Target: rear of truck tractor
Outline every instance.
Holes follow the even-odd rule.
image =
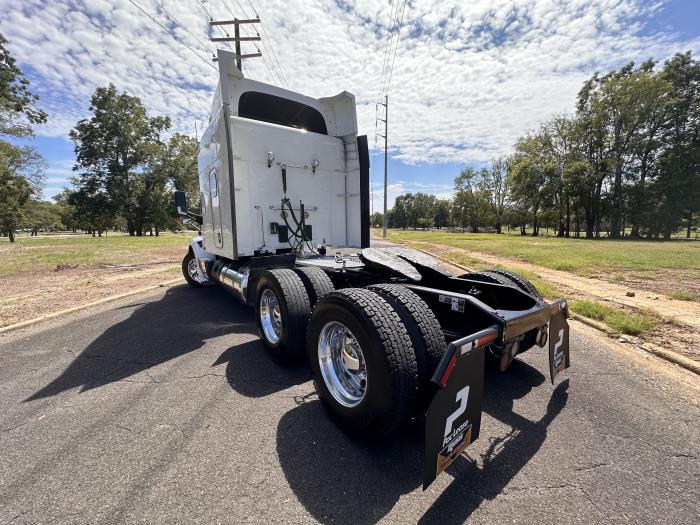
[[[346,432],[359,438],[386,437],[411,418],[425,420],[425,488],[479,435],[486,351],[505,369],[518,354],[549,342],[551,380],[569,364],[565,301],[547,303],[527,279],[498,269],[453,276],[432,257],[403,247],[369,248],[369,159],[366,136],[358,136],[354,97],[349,93],[317,99],[244,78],[230,52],[218,51],[219,78],[208,125],[199,144],[198,163],[201,215],[188,211],[184,193],[175,192],[178,214],[200,225],[201,236],[193,239],[182,265],[186,281],[194,286],[220,285],[244,303],[254,307],[260,337],[270,356],[281,363],[307,359],[318,396],[332,419]]]

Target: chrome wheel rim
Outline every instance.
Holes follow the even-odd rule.
[[[187,267],[188,274],[190,278],[196,281],[198,281],[198,264],[196,258],[193,258],[188,262]]]
[[[271,289],[266,288],[261,295],[260,304],[260,321],[266,339],[274,345],[281,339],[282,327],[281,313],[279,303],[275,294]]]
[[[365,360],[362,350],[354,335],[346,326],[339,322],[333,321],[326,324],[320,332],[318,343],[318,358],[321,374],[328,389],[337,402],[346,407],[355,407],[361,402],[365,395],[367,387],[367,376]]]

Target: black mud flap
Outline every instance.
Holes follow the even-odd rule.
[[[454,461],[469,444],[478,438],[480,429],[484,378],[484,346],[495,340],[498,335],[498,327],[492,327],[449,344],[447,350],[435,372],[432,379],[440,387],[434,396],[427,411],[425,421],[425,450],[423,484],[423,491]]]
[[[549,354],[550,374],[552,385],[558,374],[570,366],[569,349],[569,326],[566,317],[566,302],[560,301],[551,307],[550,313],[549,334]]]

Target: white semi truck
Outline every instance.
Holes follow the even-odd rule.
[[[453,276],[432,257],[404,247],[370,248],[369,201],[369,160],[366,136],[358,136],[354,96],[346,91],[332,97],[316,99],[246,78],[236,66],[234,54],[220,50],[218,54],[219,80],[206,129],[199,144],[198,162],[201,214],[188,211],[184,192],[175,192],[177,213],[200,224],[201,236],[192,239],[182,269],[188,283],[196,287],[220,284],[244,303],[254,306],[261,340],[273,359],[282,363],[308,358],[317,394],[333,420],[346,432],[361,439],[388,435],[407,419],[422,418],[425,422],[424,489],[480,434],[485,351],[497,358],[504,371],[517,354],[549,342],[550,374],[553,383],[557,374],[569,366],[567,307],[562,299],[549,304],[525,278],[499,269]]]

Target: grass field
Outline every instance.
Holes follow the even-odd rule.
[[[470,234],[424,231],[390,230],[387,239],[402,242],[429,242],[472,251],[498,255],[553,269],[589,276],[607,273],[613,280],[624,281],[626,272],[657,272],[664,269],[683,270],[700,272],[700,241],[674,241],[664,242],[599,239],[569,239],[553,237],[527,237],[515,235],[479,234]]]
[[[602,321],[611,328],[614,332],[632,335],[640,335],[648,332],[654,329],[659,322],[658,317],[652,314],[646,313],[630,313],[618,308],[613,307],[599,302],[587,300],[575,300],[569,302],[569,306],[573,311],[591,319]]]
[[[165,233],[158,236],[130,237],[126,235],[112,234],[105,237],[94,238],[89,235],[73,235],[49,237],[21,237],[14,243],[9,243],[6,238],[0,241],[0,252],[6,261],[0,268],[0,277],[31,271],[44,270],[54,270],[60,267],[69,268],[76,267],[87,268],[155,262],[175,261],[182,258],[186,252],[190,235]]]
[[[604,323],[615,333],[656,337],[668,315],[684,314],[686,309],[672,311],[656,302],[657,294],[679,301],[700,301],[700,241],[680,241],[660,242],[600,239],[596,240],[488,234],[450,233],[443,231],[389,230],[388,239],[444,256],[449,260],[475,270],[498,267],[513,271],[528,278],[546,298],[564,297],[569,300],[572,310],[584,316]],[[631,292],[628,304],[623,304],[608,294],[619,293]],[[613,288],[606,288],[604,282],[614,283]],[[573,275],[594,278],[581,280]],[[378,237],[382,232],[374,231]]]

